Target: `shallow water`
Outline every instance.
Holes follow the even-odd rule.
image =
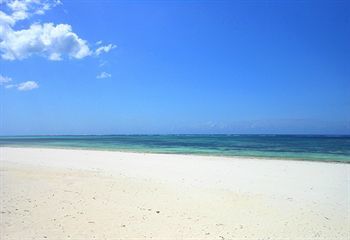
[[[344,162],[350,162],[350,136],[314,135],[112,135],[90,136],[22,136],[0,137],[0,146],[7,146],[70,148],[123,151],[165,153],[230,156],[234,156],[257,157],[323,161]]]

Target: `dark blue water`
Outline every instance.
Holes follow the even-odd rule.
[[[0,137],[0,146],[32,147],[69,148],[123,151],[161,153],[191,154],[202,155],[236,156],[293,159],[303,160],[318,161],[350,162],[350,136],[330,136],[308,135],[106,135],[102,136],[30,136]]]

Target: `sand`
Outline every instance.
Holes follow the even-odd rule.
[[[235,158],[182,155],[152,154],[83,150],[25,148],[9,148],[1,147],[0,152],[0,174],[1,185],[0,200],[1,208],[0,229],[1,239],[162,239],[251,239],[350,239],[350,204],[349,200],[350,184],[350,164]]]

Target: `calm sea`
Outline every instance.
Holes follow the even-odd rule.
[[[22,136],[0,137],[0,145],[5,146],[28,147],[69,148],[124,151],[141,152],[186,154],[228,156],[261,157],[306,160],[317,161],[350,162],[350,136],[332,136],[310,135],[117,135],[85,136]]]

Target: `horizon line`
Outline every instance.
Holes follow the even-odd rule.
[[[18,134],[10,135],[0,135],[0,137],[27,137],[48,136],[179,136],[202,135],[202,136],[207,135],[211,135],[232,136],[248,135],[265,136],[318,136],[349,136],[350,138],[350,134],[330,134],[314,133],[310,134],[302,133],[236,133],[202,133],[178,133],[180,134],[173,133],[165,134],[167,133],[151,134],[137,134],[134,133],[130,134],[26,134],[22,135]]]

